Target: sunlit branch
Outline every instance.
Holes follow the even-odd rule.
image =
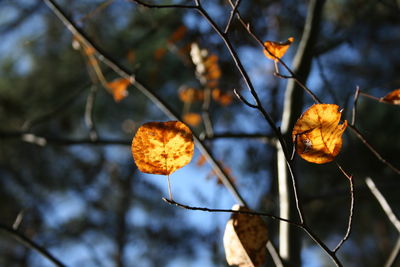
[[[228,20],[227,24],[225,28],[224,33],[227,34],[230,28],[238,8],[240,4],[241,0],[236,0],[236,2],[233,7],[230,13],[230,16]],[[232,4],[231,0],[230,3]]]
[[[2,224],[0,224],[0,231],[4,232],[12,237],[20,243],[29,248],[37,252],[56,266],[61,267],[67,267],[63,263],[54,256],[46,249],[35,242],[23,234],[16,230],[6,225]]]
[[[379,190],[376,186],[373,180],[369,177],[368,176],[365,180],[366,183],[371,192],[375,197],[379,203],[385,213],[391,222],[395,227],[400,234],[400,222],[399,220],[388,203],[386,199]]]
[[[279,217],[268,213],[251,211],[243,211],[228,209],[212,209],[204,207],[194,207],[179,203],[173,200],[162,198],[163,201],[169,204],[174,205],[178,207],[190,210],[195,210],[209,212],[214,213],[218,212],[227,213],[233,213],[250,215],[266,217],[276,220],[283,221],[290,224],[294,225],[298,227],[303,227],[300,223],[290,220],[282,218]]]
[[[356,122],[356,114],[358,99],[360,94],[360,90],[358,86],[357,87],[355,93],[353,102],[352,115],[351,125],[353,125],[354,126]]]
[[[397,240],[396,244],[389,256],[389,257],[384,266],[385,267],[390,267],[394,266],[394,263],[397,257],[399,257],[400,251],[400,236]]]

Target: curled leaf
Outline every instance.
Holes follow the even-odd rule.
[[[168,175],[188,164],[191,160],[193,155],[194,149],[193,137],[190,129],[184,124],[178,121],[168,121],[166,122],[151,122],[143,124],[138,130],[132,142],[132,152],[134,160],[138,168],[141,172],[155,174]]]
[[[283,42],[278,42],[268,41],[264,42],[264,45],[266,49],[264,49],[264,53],[266,57],[272,60],[278,61],[277,58],[282,58],[292,43],[293,43],[294,39],[293,37],[289,37],[287,41]]]
[[[347,120],[342,124],[338,124],[341,117],[341,113],[338,106],[334,104],[315,104],[303,113],[296,123],[292,133],[292,137],[296,148],[296,152],[305,160],[314,163],[321,164],[333,161],[334,159],[340,151],[342,146],[342,135],[347,126]]]
[[[117,78],[111,82],[107,83],[107,86],[110,90],[110,94],[111,92],[115,101],[115,102],[119,102],[123,99],[127,97],[128,95],[127,87],[129,86],[130,82],[128,79],[122,78]]]
[[[381,98],[381,101],[396,105],[400,105],[400,89],[398,89],[391,92],[385,96]]]
[[[223,239],[227,263],[230,265],[236,265],[240,267],[257,267],[262,265],[265,261],[266,249],[266,244],[268,240],[268,233],[267,228],[263,220],[258,216],[233,213],[229,221],[227,222]],[[232,210],[247,211],[249,209],[238,205],[233,205]]]

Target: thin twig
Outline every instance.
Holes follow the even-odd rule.
[[[22,244],[27,247],[33,250],[34,250],[40,254],[45,258],[51,262],[56,266],[61,267],[67,267],[63,263],[54,256],[45,248],[41,246],[23,234],[9,226],[2,224],[0,224],[0,231],[1,231],[9,235]]]
[[[252,104],[245,99],[235,88],[233,91],[236,97],[242,102],[246,105],[250,107],[251,108],[257,109],[259,107],[256,105]]]
[[[383,157],[366,139],[358,129],[353,125],[348,125],[348,126],[353,132],[361,141],[375,156],[376,158],[391,169],[396,173],[400,175],[400,169],[399,169],[393,165],[384,158]]]
[[[365,180],[366,183],[371,192],[375,197],[381,206],[383,210],[391,222],[395,227],[400,234],[400,222],[399,220],[388,203],[386,199],[379,190],[372,179],[368,176]]]
[[[294,225],[298,227],[302,227],[302,225],[301,224],[294,221],[282,218],[268,213],[251,211],[241,210],[243,211],[228,209],[212,209],[204,207],[194,207],[179,203],[173,200],[162,198],[163,201],[169,204],[174,205],[181,208],[191,210],[195,210],[209,212],[214,213],[219,212],[226,213],[230,213],[245,214],[249,215],[267,217],[276,220],[283,221],[290,224]]]
[[[172,4],[158,5],[160,4],[151,4],[144,2],[140,0],[129,0],[145,7],[152,8],[186,8],[184,9],[196,8],[196,6],[190,5]]]
[[[337,165],[340,170],[345,176],[348,180],[349,181],[350,193],[350,206],[349,211],[348,224],[346,232],[344,236],[333,250],[335,254],[349,237],[351,233],[353,219],[354,209],[355,196],[354,195],[354,186],[353,177],[345,172],[343,168],[337,163]]]
[[[356,111],[358,100],[360,94],[360,90],[358,86],[357,85],[356,89],[353,102],[352,115],[351,125],[355,126],[356,120]]]
[[[400,236],[397,240],[396,244],[391,253],[390,254],[390,255],[384,266],[385,267],[393,267],[396,259],[399,256],[400,252]]]
[[[228,20],[227,24],[225,28],[224,33],[227,34],[230,28],[233,21],[233,19],[241,2],[241,0],[237,0],[232,9],[230,13],[230,16]]]

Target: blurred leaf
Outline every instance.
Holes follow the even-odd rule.
[[[122,78],[117,78],[111,82],[107,83],[107,87],[110,89],[112,94],[115,101],[115,102],[119,102],[123,99],[127,97],[128,95],[127,87],[130,85],[130,81],[128,79]]]
[[[194,127],[199,125],[202,119],[200,115],[197,113],[191,113],[191,112],[183,115],[183,118],[182,118],[184,122]]]
[[[396,89],[385,96],[381,98],[381,101],[396,105],[400,105],[400,89]]]

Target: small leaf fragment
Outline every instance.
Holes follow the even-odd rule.
[[[107,86],[112,94],[115,101],[115,102],[119,102],[123,99],[127,97],[128,95],[127,87],[130,85],[130,81],[128,79],[122,78],[118,78],[109,83],[108,81]]]
[[[400,89],[396,89],[380,99],[382,100],[380,101],[396,105],[400,105]]]
[[[194,127],[198,126],[202,120],[202,118],[198,113],[194,113],[190,112],[191,113],[187,113],[182,116],[183,121],[188,124]]]
[[[183,123],[178,121],[169,121],[165,122],[151,122],[143,124],[138,130],[132,142],[132,154],[135,162],[138,168],[141,172],[153,174],[169,175],[190,162],[193,156],[194,148],[193,138],[191,130]]]
[[[293,43],[294,39],[293,37],[289,37],[287,41],[283,42],[278,42],[268,41],[264,42],[264,45],[266,49],[264,49],[264,53],[266,57],[272,60],[277,61],[279,60],[276,58],[282,58],[287,51],[291,44]]]
[[[340,151],[342,146],[342,135],[348,125],[346,119],[343,124],[338,124],[341,117],[341,113],[338,106],[334,104],[315,104],[303,113],[296,123],[292,133],[293,142],[295,143],[296,151],[304,160],[314,163],[321,164],[333,161],[334,159]]]
[[[260,266],[264,263],[266,254],[266,244],[268,240],[268,233],[267,228],[263,220],[258,216],[233,213],[226,225],[223,239],[227,263],[230,265],[236,265],[240,267],[256,267]],[[249,209],[235,204],[231,209],[242,211],[249,211]]]

